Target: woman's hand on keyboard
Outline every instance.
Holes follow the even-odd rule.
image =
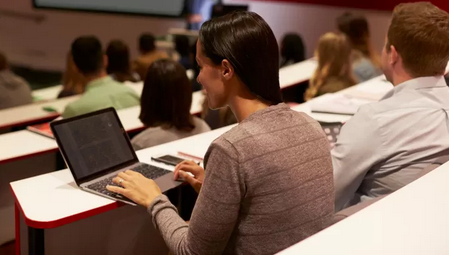
[[[181,178],[188,182],[194,189],[199,194],[204,179],[205,173],[203,168],[198,165],[193,161],[185,160],[177,165],[175,168],[174,173],[174,180]],[[193,177],[188,173],[190,173],[195,177]]]
[[[123,187],[124,188],[109,185],[105,188],[112,192],[118,193],[128,198],[138,204],[148,208],[149,206],[157,196],[161,195],[162,193],[160,189],[156,183],[152,180],[145,177],[140,173],[129,170],[125,172],[120,172],[113,180],[113,182]]]

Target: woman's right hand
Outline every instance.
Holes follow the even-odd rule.
[[[199,193],[204,179],[205,173],[203,168],[195,163],[194,161],[185,160],[177,165],[175,168],[174,173],[174,180],[181,178],[188,182],[194,189],[197,193]],[[193,178],[189,173],[193,174],[194,176]]]

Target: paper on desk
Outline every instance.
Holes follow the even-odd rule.
[[[326,94],[308,102],[312,111],[313,112],[328,113],[350,115],[354,115],[358,110],[360,106],[370,103],[375,102],[372,100],[368,100],[359,98],[355,98],[346,94],[335,93],[337,94]]]
[[[345,93],[357,98],[361,98],[369,100],[378,101],[393,88],[393,85],[384,78],[384,76],[380,76],[366,82],[360,84],[355,88],[350,90]]]

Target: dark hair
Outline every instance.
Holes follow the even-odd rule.
[[[155,36],[149,33],[144,33],[146,34],[142,34],[139,39],[139,49],[144,52],[150,52],[155,50],[156,49],[155,42]]]
[[[71,49],[71,53],[74,62],[78,69],[84,74],[91,74],[96,73],[103,68],[103,53],[102,46],[99,40],[94,36],[84,36],[77,38],[72,44]]]
[[[192,59],[191,63],[191,67],[194,73],[194,74],[193,78],[191,82],[193,91],[198,91],[202,89],[202,88],[201,84],[197,81],[197,78],[200,72],[200,68],[199,68],[196,60],[197,48],[197,40],[191,47],[191,59]]]
[[[3,70],[4,70],[7,68],[7,64],[8,65],[6,56],[1,52],[0,53],[0,71]]]
[[[259,99],[270,104],[277,104],[282,102],[279,83],[279,53],[277,41],[269,25],[257,13],[242,11],[237,11],[218,18],[214,18],[208,21],[203,24],[199,33],[199,39],[204,55],[208,57],[214,64],[219,65],[223,59],[228,60],[233,67],[240,80],[246,85],[249,91]]]
[[[364,16],[360,15],[354,15],[348,12],[344,13],[344,14],[337,18],[337,26],[339,31],[345,34],[348,38],[351,44],[353,49],[360,51],[364,56],[370,59],[375,66],[380,67],[380,58],[376,51],[374,50],[370,41],[370,35],[368,21]]]
[[[419,2],[415,3],[398,4],[393,11],[391,23],[388,32],[388,42],[385,47],[389,51],[392,44],[401,57],[404,67],[413,78],[419,77],[443,75],[449,59],[449,14],[428,2]]]
[[[282,41],[281,51],[281,55],[283,59],[283,64],[287,63],[289,60],[293,60],[295,63],[298,62],[305,60],[305,46],[301,37],[297,34],[293,33],[290,33],[285,35]]]
[[[353,44],[356,43],[362,43],[364,39],[369,37],[369,28],[368,23],[365,17],[360,15],[354,15],[348,12],[344,13],[344,14],[337,18],[337,24],[339,31],[345,34],[349,37]]]
[[[170,59],[161,59],[152,63],[149,68],[145,79],[141,99],[141,112],[139,117],[143,124],[148,127],[162,126],[169,127],[174,127],[180,130],[192,130],[194,127],[192,116],[190,112],[192,101],[192,89],[184,67],[178,63]]]
[[[107,71],[108,74],[114,74],[116,80],[122,82],[128,80],[133,80],[131,72],[131,68],[129,50],[128,46],[120,40],[112,40],[109,44],[106,50],[106,54],[108,58],[108,62]]]
[[[182,56],[189,56],[190,52],[190,42],[188,37],[183,35],[175,35],[174,38],[175,50]]]

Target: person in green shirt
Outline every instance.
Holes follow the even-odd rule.
[[[63,119],[87,113],[109,107],[113,107],[118,110],[138,105],[140,104],[140,97],[134,90],[114,80],[107,74],[106,69],[108,64],[108,60],[106,56],[103,52],[101,43],[95,36],[83,36],[78,38],[72,43],[71,52],[74,62],[77,68],[87,80],[87,85],[84,93],[81,98],[67,106],[62,114]]]

